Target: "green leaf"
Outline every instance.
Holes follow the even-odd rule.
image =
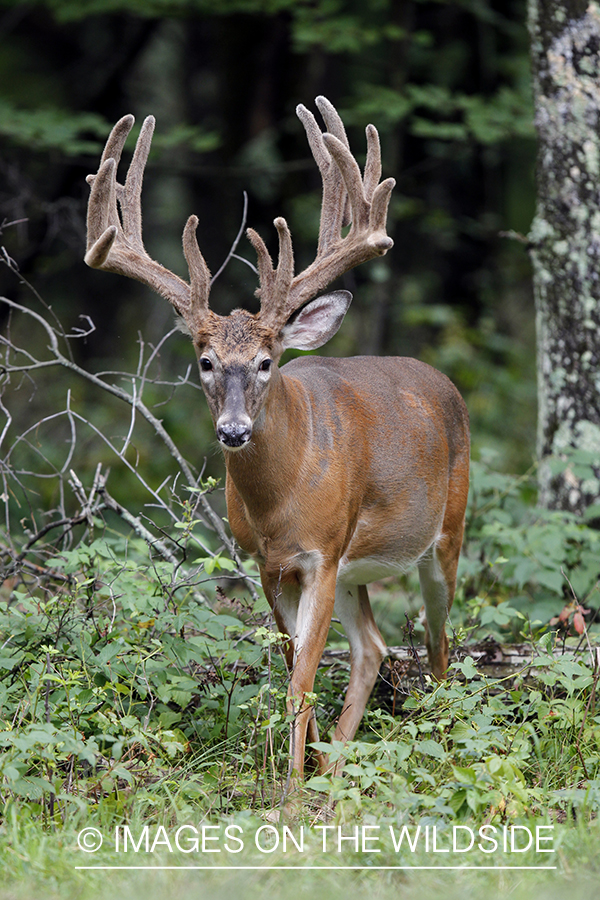
[[[460,783],[476,784],[477,780],[477,773],[474,768],[468,767],[461,767],[452,765],[452,770],[455,780]]]
[[[73,113],[56,108],[36,109],[20,109],[12,105],[6,100],[0,99],[0,134],[6,139],[18,145],[41,151],[57,149],[68,155],[76,155],[84,153],[98,153],[110,129],[108,123],[101,117],[92,113]],[[93,140],[83,135],[93,135],[101,140]]]
[[[450,669],[455,669],[461,672],[468,681],[478,677],[478,672],[473,660],[469,655],[462,661],[458,661],[450,665]]]
[[[448,755],[441,744],[431,739],[425,739],[415,743],[414,747],[415,751],[420,752],[437,759],[445,759]]]

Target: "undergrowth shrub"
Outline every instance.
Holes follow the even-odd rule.
[[[174,392],[190,388],[187,378],[169,383],[161,373],[160,348],[141,345],[137,372],[91,375],[75,363],[69,342],[90,333],[84,329],[69,336],[46,309],[40,313],[6,300],[12,316],[4,344],[0,409],[6,420],[0,434],[4,519],[0,531],[0,802],[51,824],[88,811],[107,817],[222,814],[276,806],[287,784],[290,722],[284,707],[288,679],[283,652],[285,637],[274,631],[254,565],[242,561],[218,510],[218,484],[188,463],[156,412]],[[599,534],[589,523],[536,509],[531,474],[517,478],[497,472],[485,458],[474,466],[459,590],[451,619],[456,657],[447,684],[433,686],[427,679],[396,692],[395,717],[372,706],[358,739],[345,746],[321,743],[332,759],[345,760],[345,775],[314,776],[307,786],[306,803],[323,807],[324,791],[335,799],[338,819],[377,812],[398,818],[424,815],[449,820],[475,816],[504,821],[550,809],[558,815],[576,808],[596,813],[599,801],[600,718],[596,709],[598,662],[590,644],[597,630]],[[33,388],[36,371],[63,366],[92,390],[122,404],[126,414],[108,427],[101,404],[82,407],[70,392],[54,409],[23,405],[23,390]],[[469,653],[470,640],[489,637],[527,642],[529,658],[521,670],[500,681],[482,677]],[[320,671],[313,700],[335,719],[347,676],[342,666]],[[23,321],[42,330],[48,354],[36,357],[20,340],[29,336]],[[153,440],[170,464],[153,471]],[[90,465],[90,448],[102,447],[103,463]],[[115,465],[118,480],[114,497],[106,457]],[[569,631],[577,635],[578,651],[565,653]]]
[[[508,823],[536,815],[561,817],[575,808],[596,815],[600,809],[600,719],[596,707],[599,666],[598,655],[580,659],[558,654],[552,649],[553,637],[550,633],[540,643],[530,663],[518,674],[497,680],[480,676],[470,656],[450,666],[449,680],[426,693],[414,692],[405,700],[400,721],[377,709],[369,712],[370,739],[319,745],[333,760],[344,759],[344,776],[315,776],[308,785],[329,793],[337,802],[337,816],[340,821],[383,811],[399,820],[463,820],[474,816],[487,822]]]
[[[535,504],[535,467],[523,476],[517,477],[494,470],[492,455],[472,463],[470,492],[464,547],[458,576],[462,581],[458,605],[465,621],[477,629],[490,630],[497,636],[516,638],[543,633],[553,619],[567,606],[573,614],[551,624],[559,624],[561,633],[567,634],[577,612],[585,616],[586,627],[597,633],[600,616],[600,531],[568,512],[543,510]],[[583,634],[583,628],[576,628],[571,633]]]

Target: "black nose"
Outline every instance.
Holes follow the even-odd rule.
[[[225,423],[217,427],[217,436],[219,441],[223,444],[229,447],[240,447],[249,441],[252,433],[252,429],[249,425],[234,423]]]

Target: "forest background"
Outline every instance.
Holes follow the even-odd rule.
[[[0,854],[8,896],[114,896],[115,891],[190,897],[203,885],[218,897],[223,880],[164,882],[74,876],[78,831],[90,822],[107,833],[126,823],[137,828],[232,820],[257,828],[281,797],[287,774],[286,672],[253,566],[240,559],[223,523],[222,459],[201,392],[189,338],[176,331],[170,305],[134,282],[88,269],[83,262],[88,173],[95,172],[107,133],[121,115],[156,116],[157,127],[143,188],[144,238],[150,255],[185,278],[181,232],[190,213],[199,215],[198,242],[213,273],[227,257],[242,223],[247,192],[247,222],[275,249],[274,217],[284,215],[290,224],[299,268],[313,260],[318,234],[320,179],[294,108],[323,94],[338,107],[360,163],[367,122],[380,130],[384,175],[397,178],[388,219],[393,251],[343,277],[355,297],[344,325],[322,354],[403,354],[423,359],[450,375],[468,403],[473,436],[473,467],[465,546],[451,624],[454,658],[447,686],[405,679],[404,661],[386,670],[358,741],[328,751],[346,756],[346,776],[307,783],[305,815],[322,816],[328,793],[337,823],[527,824],[564,825],[555,861],[572,888],[581,874],[581,896],[597,894],[600,728],[595,699],[600,673],[586,642],[594,633],[600,535],[583,517],[536,507],[536,372],[535,315],[526,237],[535,211],[535,145],[526,0],[0,0],[0,314],[3,318],[1,465],[4,511],[0,548],[4,576],[0,592]],[[345,882],[339,872],[285,882],[283,873],[231,876],[227,889],[262,898],[266,889],[344,896],[357,886],[373,895],[481,896],[483,892],[553,896],[555,883],[484,871],[490,858],[480,853],[472,876],[463,872],[451,889],[448,873],[377,875]],[[210,294],[215,312],[257,307],[252,250],[243,237]],[[416,615],[420,602],[416,578],[373,591],[377,620],[389,645],[423,635],[418,621],[408,626],[399,594]],[[527,666],[500,679],[478,671],[469,653],[475,639],[484,658],[515,639],[526,647]],[[323,739],[339,713],[344,661],[320,671],[316,692]],[[382,855],[379,862],[430,863],[430,857]],[[548,858],[533,851],[519,861],[542,865]],[[358,862],[350,850],[330,862]],[[102,861],[123,863],[105,846]]]
[[[384,175],[397,178],[388,227],[396,247],[385,259],[348,274],[344,285],[355,294],[343,332],[323,351],[334,355],[389,354],[419,356],[449,374],[466,398],[471,416],[476,458],[483,447],[497,451],[500,468],[521,472],[531,466],[535,451],[535,350],[530,268],[526,249],[505,232],[526,233],[533,215],[535,150],[525,2],[433,2],[320,0],[223,0],[218,4],[198,2],[8,2],[2,1],[0,64],[0,221],[18,223],[4,228],[3,241],[8,253],[70,331],[82,315],[91,317],[97,330],[77,347],[78,361],[103,370],[137,354],[135,335],[141,327],[146,341],[157,343],[174,320],[169,306],[133,283],[91,272],[82,263],[87,173],[94,171],[109,127],[124,113],[157,116],[157,131],[145,182],[143,231],[150,255],[184,276],[180,233],[191,211],[200,216],[199,243],[213,273],[220,266],[239,228],[245,190],[249,198],[248,222],[274,246],[273,217],[283,214],[289,221],[300,265],[312,260],[318,232],[320,180],[295,113],[295,105],[324,93],[340,110],[357,154],[364,153],[364,125],[375,122],[382,138]],[[201,401],[191,416],[173,399],[162,413],[191,460],[206,453],[211,474],[222,472],[208,413]],[[214,287],[211,302],[221,314],[240,304],[254,309],[256,278],[248,267],[234,260]],[[0,269],[0,293],[16,299],[24,292],[10,272]],[[183,336],[171,349],[182,367],[192,356]],[[238,251],[254,260],[245,238]],[[48,404],[47,390],[37,401]]]

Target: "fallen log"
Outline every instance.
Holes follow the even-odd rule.
[[[450,664],[471,657],[478,672],[487,678],[495,679],[523,672],[542,651],[539,647],[531,643],[503,644],[491,636],[482,641],[470,644],[463,644],[450,650]],[[395,670],[398,676],[408,679],[414,679],[430,673],[425,645],[388,647],[388,657],[382,667],[382,676],[386,668]],[[552,646],[553,657],[566,656],[582,660],[592,667],[600,665],[600,644],[590,643],[584,638],[568,638]],[[350,665],[350,652],[346,649],[331,649],[327,648],[323,655],[321,665],[331,666],[335,664]]]

